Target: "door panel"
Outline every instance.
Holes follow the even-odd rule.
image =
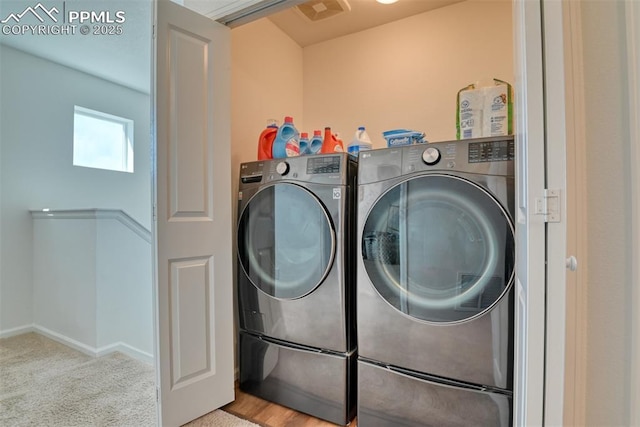
[[[169,89],[170,132],[168,136],[168,166],[169,170],[167,195],[170,201],[169,221],[184,220],[194,222],[211,220],[211,198],[209,194],[212,169],[208,156],[210,150],[208,146],[207,121],[210,107],[207,99],[208,71],[208,40],[204,40],[179,28],[172,27],[167,30],[170,56],[168,65]]]
[[[173,260],[169,262],[171,274],[169,287],[171,291],[170,303],[171,323],[171,334],[172,362],[175,360],[172,379],[175,388],[180,388],[185,385],[214,374],[210,367],[211,356],[210,352],[212,332],[209,319],[211,314],[208,302],[211,289],[210,274],[212,263],[211,256],[193,259],[183,260]]]
[[[544,368],[545,352],[545,258],[546,229],[543,216],[535,214],[535,200],[542,197],[544,190],[545,159],[544,154],[544,116],[541,1],[514,1],[514,18],[516,41],[516,82],[516,129],[516,156],[517,160],[516,177],[516,237],[515,328],[515,401],[514,426],[543,425],[543,405],[545,372]]]
[[[229,116],[230,112],[229,29],[167,0],[157,2],[155,106],[156,146],[157,153],[156,174],[157,299],[161,423],[164,427],[181,425],[229,402],[234,398],[232,269]]]

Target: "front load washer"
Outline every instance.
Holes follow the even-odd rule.
[[[358,388],[358,426],[509,426],[512,417],[513,371],[514,189],[514,137],[501,137],[433,143],[368,151],[360,154],[358,169],[358,227],[359,252],[357,260]]]
[[[357,177],[357,163],[353,157],[340,153],[242,163],[240,169],[237,238],[238,265],[237,278],[239,315],[240,388],[249,393],[335,423],[345,425],[355,416],[356,335],[355,330],[355,238],[353,234],[355,217],[355,184]]]

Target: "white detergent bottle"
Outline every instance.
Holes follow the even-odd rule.
[[[360,126],[355,133],[353,140],[349,144],[347,148],[347,152],[352,155],[357,157],[360,151],[368,150],[372,150],[372,143],[370,138],[366,131],[365,126]]]

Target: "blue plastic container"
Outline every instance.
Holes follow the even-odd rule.
[[[272,150],[273,154],[273,158],[281,158],[298,156],[300,154],[299,143],[300,135],[293,123],[293,118],[287,115],[284,119],[284,123],[279,127],[274,141]]]
[[[312,137],[309,142],[309,154],[316,154],[320,152],[323,142],[323,138],[322,131],[320,130],[314,130],[314,133]]]
[[[306,155],[311,154],[309,144],[310,142],[308,137],[308,133],[304,132],[303,131],[300,135],[299,146],[299,154],[302,155]]]
[[[383,132],[383,137],[386,139],[388,147],[402,146],[420,143],[426,143],[425,134],[421,132],[414,131],[406,129],[396,129]]]

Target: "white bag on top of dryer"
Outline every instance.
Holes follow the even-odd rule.
[[[512,117],[513,103],[512,88],[509,83],[493,78],[493,84],[481,87],[477,84],[472,84],[458,91],[456,122],[456,139],[512,135],[513,131],[512,126]]]
[[[456,135],[457,139],[477,138],[482,136],[482,116],[484,104],[484,98],[482,90],[474,84],[470,84],[458,92],[457,101],[456,128]]]

